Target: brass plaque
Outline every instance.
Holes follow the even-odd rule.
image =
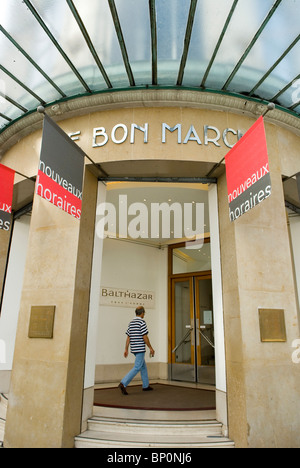
[[[31,338],[37,338],[52,339],[53,337],[54,320],[55,312],[55,306],[31,306],[31,312],[29,328],[28,337]]]
[[[285,319],[284,310],[280,309],[259,309],[259,318],[260,326],[261,342],[287,342]]]

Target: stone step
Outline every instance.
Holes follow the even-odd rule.
[[[8,401],[6,396],[2,394],[0,394],[0,447],[2,447],[4,438],[5,427],[6,419],[7,407]]]
[[[2,444],[4,439],[5,425],[5,420],[4,420],[0,418],[0,444]]]
[[[209,435],[222,436],[222,424],[217,422],[216,420],[208,421],[162,421],[144,420],[142,421],[133,419],[127,420],[115,418],[99,417],[93,417],[88,422],[88,431],[102,432],[115,433],[115,432],[127,434],[138,434],[149,435],[153,434],[160,435],[182,435],[186,436],[191,435],[204,436]]]
[[[75,448],[82,448],[234,448],[234,442],[222,435],[223,426],[215,418],[215,412],[166,411],[152,411],[132,410],[117,408],[94,407],[94,416],[88,420],[87,430],[75,438]]]
[[[8,401],[6,396],[2,394],[0,394],[0,418],[5,420],[6,419],[7,407]]]
[[[160,436],[152,434],[147,435],[135,434],[114,433],[90,431],[86,431],[79,436],[75,438],[75,447],[78,448],[166,448],[234,448],[234,443],[230,440],[221,436],[189,436],[184,438],[182,435],[170,436]]]
[[[94,406],[93,411],[93,416],[122,419],[126,420],[133,419],[141,421],[145,420],[158,421],[199,421],[216,420],[216,410],[177,411],[149,410],[118,408],[114,408],[99,406]]]

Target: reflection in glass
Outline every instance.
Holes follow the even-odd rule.
[[[190,249],[186,247],[179,248],[173,250],[173,274],[180,274],[187,273],[196,272],[211,271],[211,252],[210,243],[206,243],[199,249]]]

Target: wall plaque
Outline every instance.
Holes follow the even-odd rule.
[[[55,306],[32,306],[31,309],[31,313],[29,326],[28,337],[31,338],[35,338],[52,339],[53,337],[54,320],[55,312]]]
[[[280,309],[259,309],[259,317],[261,340],[263,342],[287,342],[285,319],[284,310]]]

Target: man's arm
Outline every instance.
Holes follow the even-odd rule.
[[[127,338],[125,346],[124,357],[127,358],[128,356],[128,351],[130,342],[130,338],[128,335]]]
[[[150,353],[153,358],[155,354],[155,352],[151,345],[150,341],[148,337],[148,335],[144,335],[143,338],[145,343],[148,347],[150,349]]]

